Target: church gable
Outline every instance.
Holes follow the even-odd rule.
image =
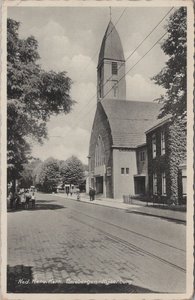
[[[99,139],[100,141],[101,139],[103,147],[102,145],[102,147],[105,151],[104,156],[104,161],[106,166],[110,164],[111,162],[111,153],[112,139],[111,132],[108,120],[101,103],[98,103],[95,116],[91,134],[90,142],[90,146],[89,153],[91,170],[94,170],[96,163],[97,158],[96,151]]]

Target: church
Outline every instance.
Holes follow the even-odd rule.
[[[97,107],[91,133],[89,152],[89,186],[95,188],[97,194],[99,193],[108,198],[120,198],[124,195],[144,194],[146,192],[148,183],[147,172],[147,156],[145,131],[155,125],[160,107],[159,103],[131,101],[126,99],[125,59],[123,49],[119,35],[112,22],[110,21],[103,38],[100,50],[97,69]]]

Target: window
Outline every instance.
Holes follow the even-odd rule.
[[[155,172],[153,175],[153,194],[155,194],[156,196],[157,192],[157,176]]]
[[[165,133],[163,130],[161,133],[161,155],[164,155],[165,153]]]
[[[143,151],[141,152],[140,153],[140,160],[143,161],[145,160],[145,152]]]
[[[113,97],[116,98],[118,97],[118,81],[116,80],[112,80],[111,85],[112,83]]]
[[[98,139],[95,150],[95,164],[96,168],[97,166],[101,166],[105,164],[105,153],[104,146],[101,136],[99,136]]]
[[[118,71],[117,62],[112,62],[112,75],[117,75],[118,73]]]
[[[162,195],[166,195],[166,179],[165,172],[163,172],[162,175]]]
[[[157,135],[153,134],[152,139],[152,157],[155,158],[156,156],[156,136]]]
[[[182,194],[185,195],[187,194],[187,177],[186,176],[182,176]]]
[[[121,168],[121,174],[126,175],[124,174],[129,175],[129,168]]]

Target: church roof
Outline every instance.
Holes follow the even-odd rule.
[[[146,138],[145,131],[154,126],[158,121],[157,117],[162,106],[160,104],[151,102],[143,102],[122,100],[104,99],[101,103],[107,116],[110,126],[112,134],[113,144],[114,147],[123,147],[134,148],[141,144],[146,143]]]
[[[101,47],[99,55],[98,65],[101,64],[102,60],[105,59],[109,59],[119,61],[125,61],[123,50],[120,38],[118,33],[115,27],[111,21],[110,21],[106,30],[104,37],[102,41]]]

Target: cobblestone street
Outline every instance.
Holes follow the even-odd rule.
[[[9,268],[17,266],[29,267],[32,272],[32,277],[35,283],[45,282],[64,283],[81,283],[85,282],[96,283],[114,283],[121,282],[131,284],[157,292],[185,292],[185,225],[158,219],[148,216],[132,215],[120,210],[83,203],[50,195],[38,194],[37,208],[33,210],[22,210],[8,213],[8,262]],[[157,233],[161,227],[161,238]]]

